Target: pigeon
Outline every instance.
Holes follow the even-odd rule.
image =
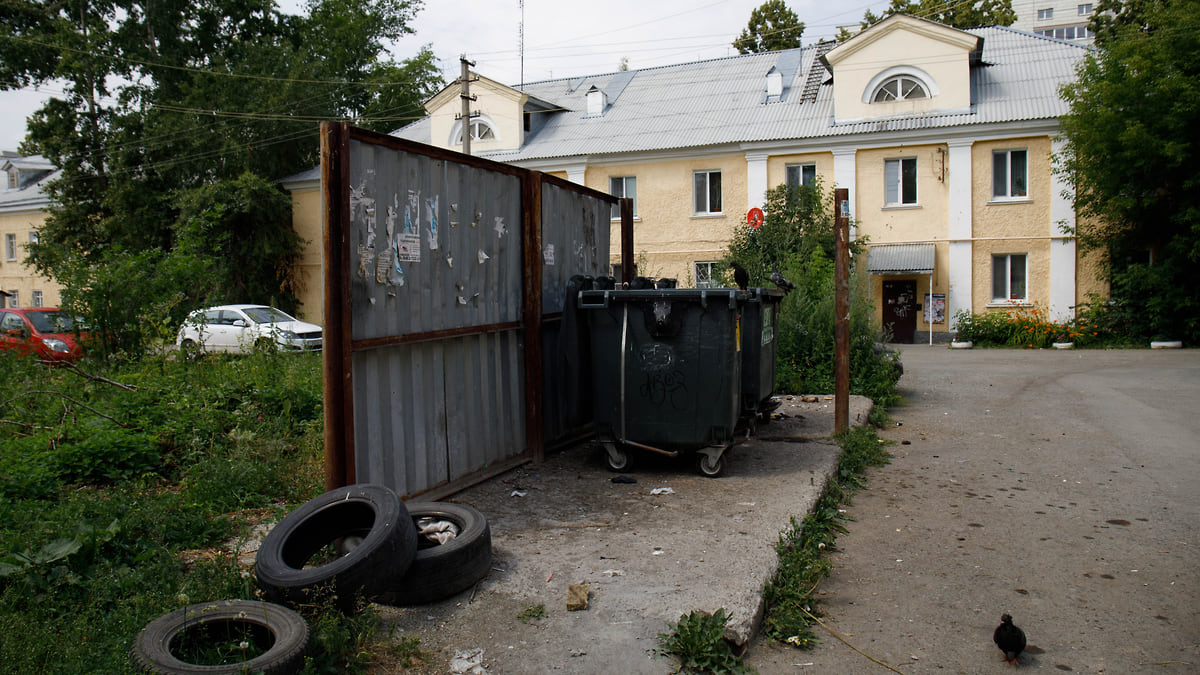
[[[779,271],[777,263],[773,265],[773,270],[769,277],[769,278],[775,285],[786,293],[795,288],[794,283],[782,276]]]
[[[1001,623],[995,630],[993,636],[993,641],[1004,653],[1006,662],[1017,666],[1020,653],[1026,648],[1026,637],[1023,631],[1012,623],[1012,617],[1008,614],[1002,614]]]
[[[749,276],[747,271],[739,263],[734,262],[730,265],[734,272],[734,278],[737,285],[740,290],[745,290],[748,288],[749,280]]]

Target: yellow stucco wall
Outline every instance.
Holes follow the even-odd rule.
[[[837,73],[834,83],[834,103],[837,120],[847,120],[917,114],[932,110],[961,110],[970,107],[969,66],[970,43],[975,39],[955,30],[904,17],[892,19],[893,24],[874,34],[868,33],[843,45],[829,54]],[[931,87],[930,98],[873,104],[868,101],[873,88],[880,83],[872,81],[890,69],[893,74],[911,73]],[[899,29],[899,24],[906,24],[911,30]]]
[[[636,176],[638,190],[634,228],[634,251],[640,265],[639,273],[646,276],[677,278],[681,286],[692,286],[694,274],[692,263],[698,261],[715,261],[722,258],[736,224],[743,220],[747,209],[747,171],[744,154],[730,154],[705,158],[656,161],[634,164],[589,167],[586,173],[586,186],[608,193],[610,177]],[[722,213],[714,215],[694,215],[693,210],[693,171],[720,170],[722,185]],[[610,232],[611,262],[620,263],[620,232],[618,226]]]
[[[323,250],[322,232],[323,212],[319,188],[292,191],[292,212],[293,226],[297,234],[305,241],[297,271],[300,287],[298,295],[301,303],[298,313],[298,318],[323,326],[323,293],[324,281],[322,268]]]
[[[526,97],[521,93],[493,82],[485,77],[471,83],[471,94],[477,98],[469,104],[472,113],[478,112],[482,118],[494,128],[496,138],[487,140],[473,140],[471,146],[472,154],[496,150],[520,148],[523,142],[524,130],[523,103]],[[431,143],[437,146],[461,150],[461,146],[451,146],[451,134],[462,112],[461,100],[455,87],[449,87],[429,102],[428,107],[431,117]]]
[[[944,145],[911,145],[859,151],[856,156],[856,187],[855,212],[858,236],[869,236],[871,243],[895,243],[922,242],[947,238],[946,224],[948,220],[948,187],[943,170],[946,158]],[[917,205],[887,206],[885,202],[885,160],[909,158],[917,158]]]
[[[30,240],[30,233],[36,231],[46,220],[47,214],[43,212],[0,215],[0,289],[17,292],[19,306],[27,307],[32,305],[33,290],[40,290],[43,296],[41,305],[50,307],[59,305],[61,301],[60,286],[51,280],[38,275],[23,262],[28,254],[27,245]],[[16,250],[16,260],[10,260],[7,255],[6,242],[8,234],[15,234]]]
[[[1046,311],[1050,298],[1050,255],[1051,235],[1055,233],[1051,223],[1052,182],[1050,148],[1050,138],[1038,137],[1008,139],[975,143],[972,148],[972,226],[974,241],[973,251],[972,304],[976,311],[982,311],[989,306],[1010,308],[1010,304],[994,301],[992,294],[992,256],[1002,254],[1027,254],[1027,303]],[[1028,153],[1028,199],[998,200],[992,198],[993,153],[998,150],[1026,149]]]

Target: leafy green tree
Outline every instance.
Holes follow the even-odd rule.
[[[1098,250],[1107,254],[1111,309],[1132,317],[1127,327],[1135,337],[1195,340],[1200,333],[1200,150],[1195,131],[1200,125],[1200,38],[1189,27],[1200,21],[1200,0],[1173,0],[1142,4],[1137,18],[1111,23],[1101,48],[1080,64],[1076,81],[1061,90],[1071,109],[1061,120],[1066,143],[1056,160],[1056,168],[1072,186],[1078,219],[1075,233],[1084,250]]]
[[[764,223],[756,229],[744,224],[737,226],[724,262],[741,264],[750,275],[750,286],[772,286],[768,275],[777,270],[797,287],[783,299],[778,321],[777,380],[779,390],[796,393],[832,392],[834,388],[834,248],[835,207],[833,191],[824,189],[819,179],[812,184],[791,188],[782,185],[767,191],[764,207]],[[867,293],[867,275],[853,271],[850,325],[851,345],[851,392],[868,396],[883,406],[895,403],[895,387],[899,374],[892,357],[875,351],[874,344],[881,337]],[[862,252],[865,241],[851,242],[852,259]]]
[[[806,26],[783,0],[768,0],[752,11],[747,26],[732,44],[740,54],[758,53],[796,48],[802,47],[801,38]]]
[[[1010,26],[1015,22],[1017,17],[1010,0],[975,0],[971,1],[953,0],[893,0],[880,16],[870,10],[866,11],[860,27],[864,29],[892,15],[901,13],[933,21],[957,28],[970,28],[993,25]],[[841,41],[849,38],[850,34],[842,28],[836,38]]]
[[[197,214],[180,218],[186,206],[213,199],[212,188],[230,197],[245,189],[244,174],[275,180],[317,164],[320,120],[344,119],[374,130],[386,132],[423,115],[422,101],[443,85],[430,47],[399,63],[386,54],[386,43],[408,33],[421,0],[308,0],[303,16],[281,15],[272,0],[32,0],[0,4],[0,89],[63,81],[64,96],[53,99],[31,117],[24,152],[43,154],[63,171],[47,188],[55,205],[30,252],[30,262],[41,272],[64,284],[85,283],[86,287],[64,296],[79,299],[75,309],[94,317],[106,331],[122,333],[139,322],[138,313],[161,288],[135,289],[100,271],[108,264],[120,270],[133,258],[144,264],[165,264],[188,233],[174,230],[196,222]],[[294,259],[293,242],[287,238],[289,202],[271,212],[245,199],[220,199],[209,226],[227,228],[216,237],[235,248],[250,232],[264,234],[245,248],[260,252],[265,241],[276,246],[260,257],[241,258],[237,266],[223,267],[233,277],[205,276],[206,288],[177,288],[187,297],[277,298],[286,305],[291,289],[281,291],[279,262]],[[119,292],[143,298],[122,313],[91,306],[98,299]]]
[[[1104,46],[1109,40],[1118,36],[1124,29],[1132,27],[1137,28],[1144,26],[1151,10],[1162,4],[1164,0],[1100,0],[1095,5],[1089,27],[1095,34],[1095,45]]]

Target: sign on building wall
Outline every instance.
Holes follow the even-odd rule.
[[[946,294],[926,294],[924,305],[924,320],[926,324],[944,324],[946,321],[945,315],[946,309]]]

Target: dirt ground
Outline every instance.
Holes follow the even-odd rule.
[[[839,536],[832,575],[820,588],[820,606],[830,627],[861,651],[905,674],[1011,672],[990,636],[1005,611],[1026,631],[1031,647],[1021,657],[1021,670],[1093,673],[1200,673],[1200,427],[1200,351],[1061,351],[957,350],[920,346],[903,349],[905,406],[891,410],[895,423],[880,435],[896,442],[892,464],[870,471],[870,484],[848,507],[850,533]],[[748,662],[763,673],[889,673],[819,627],[822,642],[814,651],[802,652],[758,641],[751,646]]]
[[[493,556],[491,572],[472,590],[433,605],[408,608],[378,607],[387,632],[396,644],[417,637],[427,662],[405,672],[663,674],[675,671],[676,661],[658,652],[658,634],[688,611],[725,609],[731,617],[725,636],[743,645],[752,638],[762,612],[762,588],[778,566],[774,544],[793,516],[803,516],[821,495],[841,449],[827,440],[833,429],[833,397],[783,397],[777,418],[729,451],[726,474],[716,479],[700,476],[686,456],[675,461],[645,452],[636,456],[637,467],[621,475],[636,482],[614,483],[597,443],[548,454],[544,463],[527,465],[455,495],[448,500],[472,505],[487,517],[492,528]],[[588,609],[569,612],[565,602],[571,584],[586,584],[591,592]],[[851,421],[864,424],[872,408],[868,398],[851,397]],[[385,658],[374,672],[399,672],[399,659]],[[454,661],[456,654],[475,653],[478,670]]]

